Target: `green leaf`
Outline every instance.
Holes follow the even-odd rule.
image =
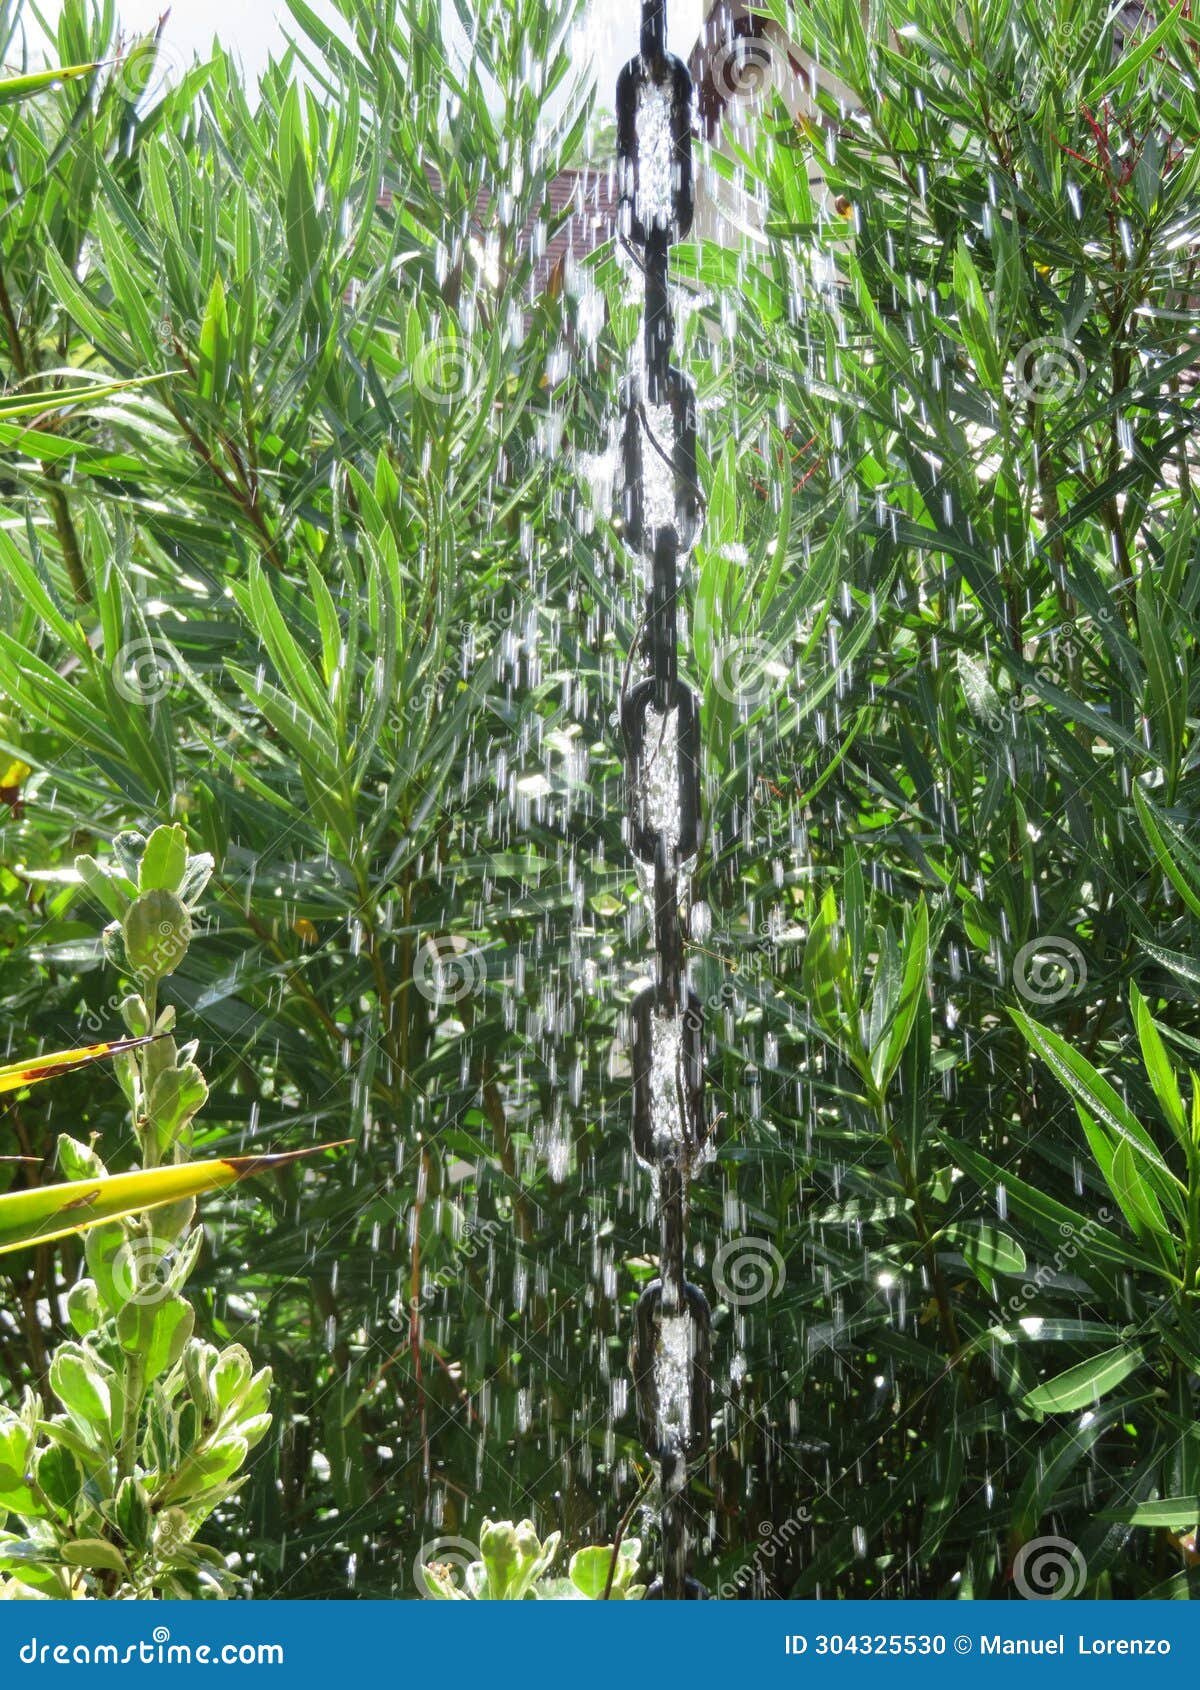
[[[1031,1391],[1025,1397],[1023,1406],[1031,1412],[1042,1414],[1071,1412],[1076,1409],[1091,1407],[1143,1364],[1145,1358],[1141,1348],[1135,1345],[1121,1344],[1073,1367]]]
[[[182,961],[191,942],[192,925],[189,913],[174,892],[159,889],[142,892],[127,911],[123,924],[126,954],[131,968],[143,981],[157,981],[173,973]]]
[[[1177,1080],[1160,1033],[1136,984],[1131,984],[1131,1001],[1135,1024],[1144,1062],[1153,1090],[1165,1117],[1180,1144],[1187,1150],[1191,1142],[1186,1112]]]
[[[208,1095],[208,1087],[203,1075],[194,1063],[166,1067],[154,1076],[146,1104],[147,1118],[154,1127],[160,1152],[164,1156],[172,1147],[187,1124],[203,1105]]]
[[[154,1523],[150,1500],[142,1483],[134,1475],[121,1480],[113,1506],[113,1518],[126,1544],[136,1552],[142,1552],[150,1546]]]
[[[1061,1247],[1064,1242],[1078,1249],[1086,1265],[1091,1260],[1150,1272],[1164,1278],[1171,1278],[1169,1271],[1159,1260],[1092,1220],[1079,1214],[1004,1168],[997,1165],[967,1144],[943,1134],[943,1141],[955,1161],[984,1186],[1004,1187],[1010,1207],[1034,1222],[1045,1235]]]
[[[926,903],[923,895],[918,901],[909,926],[897,1009],[882,1045],[873,1053],[872,1065],[877,1087],[881,1092],[885,1090],[899,1065],[913,1028],[921,1002],[926,994],[929,963],[929,923]]]
[[[832,890],[828,888],[823,895],[805,947],[802,975],[802,987],[817,1019],[833,1037],[842,1036],[846,1030],[845,1016],[857,1006],[849,945],[839,923],[836,900]]]
[[[1195,1527],[1200,1517],[1200,1497],[1192,1496],[1162,1498],[1130,1504],[1126,1507],[1102,1510],[1094,1517],[1100,1520],[1173,1530],[1186,1530]]]
[[[1003,368],[992,331],[987,302],[979,275],[964,238],[960,235],[954,256],[954,285],[959,314],[959,324],[965,346],[973,361],[982,384],[991,392],[997,394],[1002,390]]]
[[[1091,1063],[1054,1031],[1035,1022],[1021,1012],[1013,1010],[1013,1018],[1024,1034],[1075,1100],[1078,1108],[1085,1108],[1100,1119],[1117,1138],[1127,1143],[1135,1156],[1159,1178],[1154,1183],[1158,1192],[1176,1200],[1182,1184],[1171,1171],[1150,1136],[1114,1088]]]
[[[98,904],[115,920],[121,920],[136,890],[122,875],[110,872],[89,855],[85,854],[75,857],[74,866],[84,884]]]
[[[1171,1242],[1172,1234],[1164,1220],[1161,1209],[1153,1192],[1136,1168],[1128,1140],[1123,1140],[1117,1145],[1112,1157],[1108,1178],[1114,1196],[1138,1233],[1145,1229]]]
[[[54,68],[0,80],[0,105],[22,101],[42,92],[55,89],[62,83],[89,75],[99,67],[97,62]]]
[[[259,1172],[267,1172],[339,1146],[325,1144],[301,1150],[256,1156],[212,1160],[0,1194],[0,1254],[88,1229],[98,1223],[223,1188]]]
[[[1111,68],[1095,82],[1089,84],[1088,103],[1094,106],[1115,87],[1122,86],[1123,90],[1132,86],[1142,65],[1154,56],[1173,35],[1184,11],[1184,0],[1177,0],[1175,7],[1151,31],[1131,44],[1127,42],[1121,52],[1114,54]]]
[[[220,274],[216,273],[213,279],[200,329],[199,346],[198,385],[201,398],[213,402],[220,402],[226,390],[229,367],[230,339],[226,297]]]
[[[1134,785],[1134,803],[1144,831],[1153,849],[1159,865],[1192,914],[1200,918],[1200,861],[1180,830],[1155,810],[1138,785]]]
[[[119,382],[110,382],[78,387],[0,396],[0,418],[9,421],[25,416],[40,416],[49,412],[56,412],[79,404],[96,403],[128,390],[145,386],[164,379],[162,375],[152,375]]]
[[[1138,624],[1147,677],[1146,713],[1159,749],[1168,803],[1174,800],[1183,753],[1187,714],[1187,682],[1157,611],[1155,593],[1144,576],[1138,586],[1136,597]]]
[[[613,1553],[610,1548],[598,1547],[588,1547],[576,1552],[572,1557],[568,1569],[570,1580],[583,1595],[591,1599],[602,1598],[607,1582],[609,1569],[613,1561]]]
[[[180,1357],[194,1327],[194,1312],[190,1304],[180,1297],[172,1295],[156,1301],[134,1301],[127,1303],[118,1316],[117,1329],[121,1345],[127,1354],[141,1356],[148,1381],[152,1381],[173,1366]]]
[[[165,825],[157,828],[150,834],[140,863],[138,884],[140,892],[162,891],[178,894],[183,883],[188,861],[187,836],[182,827]]]
[[[112,1041],[51,1053],[35,1058],[26,1059],[0,1066],[0,1094],[20,1090],[46,1079],[55,1077],[116,1055],[124,1053],[150,1042],[148,1037]]]
[[[96,1358],[79,1346],[70,1343],[60,1345],[51,1363],[49,1377],[51,1389],[79,1426],[90,1432],[109,1425],[112,1413],[112,1399],[109,1386],[110,1372],[103,1368]]]
[[[124,1577],[128,1577],[128,1568],[122,1555],[114,1545],[103,1539],[80,1539],[63,1545],[62,1558],[67,1564],[93,1570],[114,1572]]]
[[[43,1449],[37,1459],[36,1472],[37,1485],[50,1501],[72,1515],[77,1508],[84,1477],[80,1464],[71,1451],[61,1444],[54,1443]]]
[[[1025,1272],[1027,1264],[1024,1250],[1011,1236],[986,1222],[971,1221],[952,1224],[944,1229],[941,1238],[954,1245],[974,1272],[1017,1274]]]

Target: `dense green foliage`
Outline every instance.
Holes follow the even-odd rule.
[[[291,0],[300,44],[251,99],[221,55],[156,96],[140,53],[0,111],[0,365],[10,394],[101,384],[91,403],[0,421],[0,996],[14,1056],[121,1030],[79,855],[171,820],[215,860],[203,932],[162,988],[198,1041],[210,1095],[193,1131],[196,1156],[353,1138],[345,1159],[214,1200],[189,1288],[199,1337],[272,1368],[274,1426],[206,1533],[261,1595],[419,1595],[412,1557],[433,1538],[478,1541],[485,1518],[529,1518],[573,1547],[611,1543],[647,1477],[625,1380],[630,1307],[653,1268],[645,1179],[630,1154],[624,1011],[645,964],[646,927],[626,848],[615,707],[641,610],[598,463],[638,314],[617,251],[537,292],[527,229],[549,233],[548,184],[586,142],[558,9],[530,0],[473,6],[474,59],[455,70],[435,0],[339,0],[340,37]],[[714,1300],[714,1451],[693,1476],[698,1574],[723,1595],[1008,1595],[1027,1544],[1068,1539],[1094,1595],[1186,1594],[1182,1532],[1196,1525],[1200,1152],[1187,1064],[1200,1050],[1193,658],[1200,617],[1193,426],[1200,30],[1177,9],[1123,42],[1103,0],[883,0],[762,6],[839,84],[807,121],[767,99],[709,166],[762,211],[762,242],[680,248],[677,272],[696,297],[679,352],[701,395],[705,524],[689,586],[690,679],[702,696],[707,832],[696,874],[712,920],[692,949],[707,1031],[718,1160],[694,1188],[693,1273]],[[70,1241],[2,1264],[3,1400],[48,1386],[82,1252]],[[63,1131],[120,1169],[138,1158],[119,1085],[88,1069],[9,1105],[0,1150],[48,1162]],[[113,17],[67,0],[58,45],[63,65],[112,59]]]
[[[196,1196],[182,1193],[134,1216],[107,1217],[84,1230],[85,1271],[66,1294],[66,1313],[75,1338],[57,1344],[46,1373],[53,1403],[27,1387],[18,1413],[0,1410],[0,1501],[10,1528],[0,1535],[0,1592],[62,1599],[95,1596],[123,1599],[214,1594],[234,1586],[232,1571],[219,1547],[197,1540],[198,1529],[238,1488],[239,1470],[269,1427],[270,1371],[256,1371],[240,1343],[219,1350],[195,1334],[195,1310],[182,1292],[205,1238],[195,1225]],[[146,839],[129,832],[119,835],[111,865],[81,856],[76,870],[114,917],[104,934],[106,948],[132,988],[119,1005],[134,1046],[114,1053],[114,1073],[128,1103],[141,1174],[187,1171],[194,1121],[208,1094],[192,1045],[176,1043],[174,1006],[158,1007],[159,986],[183,963],[191,943],[197,906],[214,864],[208,854],[190,855],[182,827],[162,824]],[[55,1149],[75,1216],[110,1176],[94,1147],[62,1134]]]

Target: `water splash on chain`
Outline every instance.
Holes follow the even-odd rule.
[[[663,1572],[647,1594],[652,1598],[694,1598],[705,1594],[690,1574],[691,1548],[686,1522],[687,1462],[703,1450],[709,1431],[709,1308],[703,1293],[685,1278],[688,1186],[706,1151],[702,1011],[687,982],[684,943],[690,872],[700,839],[698,706],[695,696],[678,678],[679,568],[697,529],[695,392],[671,360],[674,328],[669,280],[669,247],[686,235],[692,219],[691,82],[684,64],[665,50],[665,0],[644,0],[640,53],[621,71],[617,91],[620,233],[644,279],[644,339],[624,390],[625,535],[642,564],[647,597],[644,644],[648,674],[621,699],[629,778],[630,841],[653,918],[657,977],[633,1005],[634,1143],[639,1159],[651,1170],[661,1229],[659,1277],[644,1290],[637,1305],[632,1359],[642,1440],[661,1473]]]

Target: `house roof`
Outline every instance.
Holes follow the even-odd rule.
[[[567,168],[551,181],[549,191],[551,222],[557,224],[560,216],[568,214],[541,250],[534,250],[535,271],[533,281],[534,296],[544,291],[557,271],[560,275],[574,261],[584,258],[616,234],[618,205],[615,164],[602,167]],[[493,194],[483,187],[476,196],[474,232],[481,237],[487,228]],[[528,248],[535,249],[540,239],[537,225],[529,224],[522,233]],[[377,200],[381,209],[390,209],[395,197],[393,189],[384,189]],[[427,166],[427,178],[435,193],[441,186],[437,170]]]

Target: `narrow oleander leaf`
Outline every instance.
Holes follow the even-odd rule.
[[[928,909],[923,895],[919,900],[908,930],[897,1008],[885,1040],[881,1061],[877,1052],[875,1057],[876,1079],[881,1088],[886,1087],[897,1069],[909,1040],[922,1001],[926,996],[929,961],[929,928]]]
[[[151,1042],[152,1036],[103,1042],[56,1052],[0,1066],[0,1094],[11,1092],[131,1050]]]
[[[104,1221],[222,1189],[255,1174],[269,1172],[342,1145],[349,1141],[339,1141],[292,1151],[219,1159],[64,1183],[0,1195],[0,1254],[83,1231]]]
[[[55,89],[64,82],[81,78],[90,74],[98,68],[98,61],[62,67],[57,67],[15,77],[0,80],[0,106],[25,100],[43,92]]]
[[[1055,1031],[1036,1022],[1021,1012],[1013,1010],[1013,1018],[1031,1044],[1078,1104],[1097,1117],[1116,1138],[1128,1144],[1131,1151],[1169,1186],[1179,1187],[1179,1183],[1147,1131],[1109,1081],[1081,1054]]]
[[[1010,1235],[986,1222],[963,1222],[950,1225],[941,1236],[961,1254],[974,1272],[1018,1274],[1025,1272],[1027,1263],[1024,1250]]]
[[[1027,1218],[1057,1244],[1077,1242],[1084,1260],[1141,1270],[1168,1277],[1168,1270],[1150,1254],[1088,1218],[1081,1217],[1078,1213],[1006,1169],[999,1166],[965,1143],[946,1136],[942,1139],[957,1163],[983,1185],[1004,1189],[1009,1207],[1015,1213]]]
[[[1148,1005],[1134,984],[1131,988],[1131,1000],[1136,1028],[1144,1062],[1153,1090],[1165,1117],[1180,1144],[1187,1148],[1191,1142],[1186,1112],[1177,1079],[1161,1035],[1150,1013]]]
[[[0,419],[10,419],[28,416],[36,416],[78,405],[85,405],[109,398],[116,394],[164,380],[166,376],[161,373],[125,381],[94,384],[59,390],[44,390],[31,393],[18,393],[0,397]]]
[[[1162,870],[1192,914],[1200,918],[1200,860],[1181,832],[1153,807],[1136,784],[1133,793],[1135,806],[1143,828]]]
[[[214,275],[201,326],[199,345],[198,387],[202,398],[219,401],[224,395],[228,375],[230,344],[228,309],[226,296],[220,273]]]
[[[1063,1413],[1092,1406],[1142,1365],[1144,1358],[1141,1348],[1135,1345],[1120,1344],[1072,1367],[1029,1392],[1024,1399],[1024,1407],[1034,1413]]]
[[[1123,51],[1113,56],[1113,63],[1098,80],[1089,86],[1088,97],[1090,105],[1096,105],[1102,97],[1115,88],[1122,87],[1122,92],[1133,85],[1140,67],[1162,49],[1175,31],[1182,17],[1188,16],[1182,0],[1177,0],[1177,4],[1142,38],[1128,43]]]
[[[1193,1495],[1161,1498],[1132,1504],[1126,1507],[1103,1510],[1096,1515],[1095,1519],[1133,1525],[1180,1530],[1194,1527],[1200,1517],[1200,1498]]]

